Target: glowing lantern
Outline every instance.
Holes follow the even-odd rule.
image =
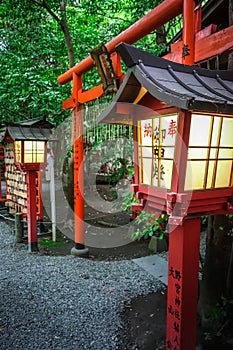
[[[20,164],[26,167],[37,167],[44,163],[45,163],[45,155],[46,141],[24,140],[18,140],[14,142],[15,158],[15,162],[16,164]]]
[[[121,86],[112,102],[101,116],[101,122],[133,124],[135,145],[134,150],[135,174],[132,189],[141,202],[134,205],[134,209],[160,212],[169,214],[169,245],[167,323],[167,349],[194,349],[196,344],[196,326],[198,286],[200,232],[201,215],[233,213],[233,74],[229,71],[212,71],[192,66],[187,66],[168,61],[123,43],[116,48],[127,65],[128,70]]]

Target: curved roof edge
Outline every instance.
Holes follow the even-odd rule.
[[[123,82],[114,98],[112,103],[102,115],[100,119],[103,123],[105,121],[112,122],[119,122],[121,113],[116,111],[122,108],[116,108],[117,103],[125,103],[142,105],[146,106],[142,98],[146,95],[166,104],[177,108],[199,112],[204,112],[233,115],[233,71],[216,71],[199,68],[195,66],[189,66],[172,62],[141,50],[122,42],[117,48],[117,50],[126,64],[129,68]],[[130,115],[124,117],[122,120],[129,123]],[[145,93],[140,96],[142,87]]]

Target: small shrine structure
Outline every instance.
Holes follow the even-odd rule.
[[[54,125],[43,119],[34,119],[16,123],[7,123],[0,129],[0,141],[4,146],[5,173],[6,191],[6,198],[5,205],[8,207],[11,214],[21,214],[23,219],[27,219],[28,229],[28,248],[29,252],[38,251],[37,238],[37,220],[43,219],[41,188],[41,174],[40,169],[46,164],[46,145],[48,140],[51,139],[51,130]]]

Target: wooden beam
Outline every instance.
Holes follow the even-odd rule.
[[[62,104],[62,109],[71,109],[75,107],[75,99],[72,97],[68,99],[63,101]]]
[[[78,93],[78,101],[79,103],[83,104],[90,101],[95,99],[101,96],[102,96],[103,92],[102,85],[97,85],[99,86],[94,87],[89,90],[81,92]]]
[[[229,50],[233,48],[233,25],[229,27],[222,30],[202,39],[196,41],[195,46],[195,62],[199,62],[210,58],[220,54]]]
[[[217,32],[217,25],[213,24],[210,24],[210,25],[201,30],[196,33],[196,40],[200,40],[209,36],[212,35],[212,34]]]
[[[195,63],[201,62],[224,52],[229,50],[233,50],[233,25],[227,28],[215,33],[213,33],[216,29],[214,25],[209,26],[196,34],[195,49]],[[102,85],[99,85],[89,90],[82,92],[78,94],[78,102],[83,104],[90,101],[100,97],[103,93]],[[180,41],[171,45],[172,52],[162,57],[174,62],[182,63],[182,55],[183,41]],[[75,104],[75,98],[71,98],[66,100],[62,102],[63,109],[74,108]],[[119,81],[122,81],[123,76],[121,76]]]
[[[229,51],[233,49],[233,26],[224,29],[211,35],[209,34],[215,29],[213,25],[211,25],[197,34],[195,44],[195,63],[203,61],[220,54],[224,52]],[[182,53],[183,41],[179,41],[171,46],[172,52],[162,57],[177,63],[182,63]]]
[[[171,52],[164,56],[162,57],[173,62],[180,63],[182,63],[182,54],[183,42],[181,39],[180,41],[171,45]]]

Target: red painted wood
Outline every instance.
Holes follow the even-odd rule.
[[[36,209],[36,171],[27,171],[26,175],[27,191],[27,212],[28,232],[28,241],[29,245],[37,243],[37,230]]]
[[[149,194],[150,196],[154,196],[160,198],[166,198],[167,191],[166,190],[158,189],[157,188],[144,185],[139,185],[138,188],[138,192],[141,192],[145,194]]]
[[[190,207],[196,210],[195,208],[198,207],[203,206],[203,208],[209,207],[207,208],[209,209],[213,204],[216,205],[221,205],[221,207],[226,204],[229,200],[227,197],[223,197],[209,198],[207,197],[204,199],[195,200],[195,199],[191,197],[190,199],[191,199]]]
[[[177,226],[176,218],[171,217],[169,220],[169,249],[168,272],[168,286],[167,309],[167,328],[166,349],[171,350],[195,350],[196,344],[196,329],[197,313],[198,291],[199,250],[200,242],[200,218],[185,219],[182,226]]]
[[[3,200],[2,195],[2,178],[1,173],[2,169],[0,169],[0,201],[2,201]]]
[[[217,55],[229,50],[233,50],[233,26],[224,29],[212,35],[196,41],[195,48],[195,61],[196,63]]]
[[[163,57],[167,59],[179,63],[191,64],[203,61],[226,51],[229,51],[233,49],[233,26],[227,28],[214,34],[207,36],[211,29],[212,33],[215,29],[214,25],[210,25],[210,26],[196,34],[195,45],[194,59],[188,56],[182,61],[182,49],[184,45],[184,41],[182,40],[177,43],[171,45],[171,52]],[[61,84],[64,84],[71,80],[72,73],[70,72],[75,72],[80,75],[88,71],[93,67],[94,63],[90,56],[84,60],[74,67],[59,77],[57,81]],[[97,87],[90,90],[90,94],[87,90],[80,95],[80,103],[84,103],[92,100],[101,96],[102,85]],[[74,102],[72,98],[63,102],[63,108],[65,109],[74,108]],[[118,59],[118,67],[113,68],[119,75],[120,79],[120,84],[123,80],[123,76],[119,74],[120,69],[120,62]],[[186,38],[188,39],[191,34],[188,28]],[[199,23],[195,23],[196,28]]]
[[[182,64],[182,51],[183,42],[180,42],[180,43],[182,46],[179,47],[173,52],[170,53],[162,57],[164,58],[171,61]]]
[[[74,148],[74,240],[76,244],[84,244],[84,181],[83,155],[83,131],[82,106],[76,106],[73,113],[73,126]],[[78,100],[78,91],[81,91],[82,83],[81,77],[74,74],[73,81],[73,96],[77,102]]]
[[[135,180],[135,184],[131,186],[131,191],[135,193],[136,198],[140,199],[140,203],[144,202],[143,206],[139,205],[138,210],[143,209],[146,202],[146,208],[152,208],[157,211],[166,212],[174,215],[173,209],[175,208],[176,212],[179,212],[179,215],[188,215],[190,214],[198,216],[216,214],[222,213],[225,214],[231,214],[233,209],[233,188],[218,189],[212,190],[198,191],[178,193],[174,192],[167,192],[167,191],[144,185],[138,185]]]
[[[194,30],[195,34],[201,30],[202,20],[202,10],[201,3],[199,3],[199,5],[195,7],[194,14],[195,21],[194,26]]]
[[[194,19],[194,12],[195,4],[194,0],[183,0],[183,45],[182,58],[182,62],[183,64],[192,65],[194,62],[194,52],[195,54],[194,45],[195,36],[194,33],[195,24]]]
[[[102,96],[103,92],[102,85],[99,85],[89,90],[83,92],[79,91],[78,96],[78,102],[83,104],[99,97]]]
[[[193,191],[192,195],[192,199],[194,200],[201,199],[199,200],[204,200],[208,198],[213,198],[213,199],[217,198],[226,197],[232,197],[233,195],[233,188],[223,188],[219,189],[216,189],[200,191]]]
[[[181,40],[176,43],[172,44],[171,45],[171,52],[163,56],[163,58],[174,62],[181,63],[182,63],[182,56],[183,40]]]
[[[63,101],[62,104],[62,108],[65,109],[70,109],[75,107],[75,102],[74,97],[73,99],[72,97],[68,99]]]
[[[196,33],[196,39],[197,41],[207,37],[216,32],[217,30],[217,25],[213,24],[210,24],[210,25],[201,30]]]
[[[232,211],[232,191],[205,191],[193,193],[191,202],[186,201],[186,195],[183,191],[185,165],[186,161],[185,150],[182,142],[187,146],[189,125],[187,115],[186,122],[180,125],[180,133],[182,140],[180,144],[180,155],[176,159],[178,171],[175,175],[172,188],[176,193],[167,194],[167,192],[136,184],[134,189],[141,205],[136,206],[139,210],[144,207],[152,211],[169,209],[172,215],[173,205],[178,204],[176,211],[181,213],[187,204],[188,212],[199,216],[195,218],[179,217],[169,217],[169,257],[167,323],[167,338],[166,349],[173,350],[194,350],[196,343],[196,324],[198,289],[199,246],[200,242],[200,217],[204,213]],[[191,0],[166,0],[128,29],[105,45],[111,54],[115,49],[116,45],[122,41],[131,44],[148,34],[155,29],[180,13],[183,3],[183,13],[184,21],[182,41],[174,47],[175,51],[165,57],[177,62],[182,62],[182,49],[187,45],[189,54],[183,58],[183,63],[190,64],[204,60],[228,50],[232,50],[233,44],[233,26],[204,38],[199,33],[195,41],[194,36],[200,28],[200,12],[194,14],[195,1]],[[83,151],[82,138],[78,137],[74,142],[75,156],[75,192],[75,243],[84,243],[83,212],[84,208],[82,195],[83,177],[82,162],[81,162]],[[58,82],[62,85],[74,79],[73,95],[75,101],[84,103],[100,96],[100,87],[96,87],[89,92],[82,92],[77,74],[81,80],[81,75],[91,69],[94,64],[90,56],[58,78]],[[82,136],[82,119],[79,115],[75,120],[75,132]],[[119,64],[113,68],[120,74]],[[147,106],[148,95],[145,95],[144,99]],[[215,196],[218,192],[218,201],[214,201]],[[211,198],[210,202],[204,199]]]
[[[122,75],[121,64],[121,59],[119,54],[114,51],[111,55],[112,65],[116,76],[119,77]]]
[[[214,33],[214,25],[211,25],[199,33],[196,34],[195,47],[195,55],[194,59],[195,63],[201,62],[224,52],[232,50],[233,46],[233,26],[224,29],[216,33],[207,36],[207,32],[209,35],[210,29]],[[163,57],[164,58],[178,63],[182,63],[182,53],[183,41],[179,41],[171,46],[171,52]]]

